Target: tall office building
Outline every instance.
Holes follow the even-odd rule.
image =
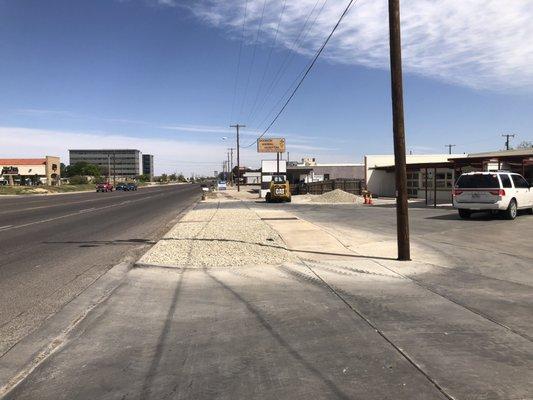
[[[141,174],[141,151],[133,149],[103,149],[99,150],[69,150],[70,165],[80,162],[85,162],[99,166],[104,171],[108,171],[111,178],[116,178],[120,179],[129,178],[135,178]]]
[[[143,154],[142,157],[142,173],[143,175],[147,175],[150,177],[150,181],[154,180],[153,179],[154,174],[153,155],[149,154]]]

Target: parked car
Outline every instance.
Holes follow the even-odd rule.
[[[227,188],[227,186],[226,181],[219,181],[217,185],[217,189],[220,190],[226,190]]]
[[[127,184],[125,183],[120,183],[116,186],[115,190],[120,191],[127,191],[128,189]]]
[[[109,192],[113,191],[113,186],[112,184],[105,182],[107,183],[101,183],[96,185],[96,192]]]
[[[461,218],[469,218],[472,213],[476,211],[489,211],[502,213],[507,219],[516,219],[518,209],[524,209],[529,211],[529,213],[533,213],[533,189],[526,179],[519,174],[505,171],[499,171],[495,172],[474,172],[462,174],[457,181],[453,190],[453,205],[458,211]]]
[[[201,187],[202,191],[205,192],[209,192],[209,186],[206,184],[202,184]]]
[[[131,182],[126,184],[127,189],[125,190],[132,191],[136,191],[137,189],[137,185],[134,183]]]

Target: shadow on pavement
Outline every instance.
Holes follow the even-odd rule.
[[[239,301],[247,308],[250,313],[254,315],[257,320],[274,339],[297,361],[315,376],[323,382],[335,395],[339,399],[350,399],[350,397],[346,394],[327,377],[322,374],[320,370],[319,370],[309,362],[283,338],[261,314],[256,308],[230,287],[212,275],[208,270],[204,268],[205,274],[234,296]]]

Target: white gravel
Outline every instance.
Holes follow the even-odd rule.
[[[334,204],[363,204],[364,200],[362,196],[358,196],[344,191],[340,189],[336,189],[325,193],[321,195],[314,195],[310,194],[293,196],[292,200],[296,203],[311,203]]]
[[[147,253],[142,257],[139,263],[172,266],[199,267],[214,267],[239,266],[265,264],[281,264],[289,260],[289,253],[279,235],[240,201],[225,199],[204,201],[187,214]]]

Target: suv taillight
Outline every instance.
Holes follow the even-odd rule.
[[[457,196],[463,193],[463,190],[455,189],[454,189],[452,193],[454,195],[452,196]]]
[[[500,196],[505,196],[505,190],[503,189],[497,189],[499,190],[494,190],[490,191],[490,194]]]

